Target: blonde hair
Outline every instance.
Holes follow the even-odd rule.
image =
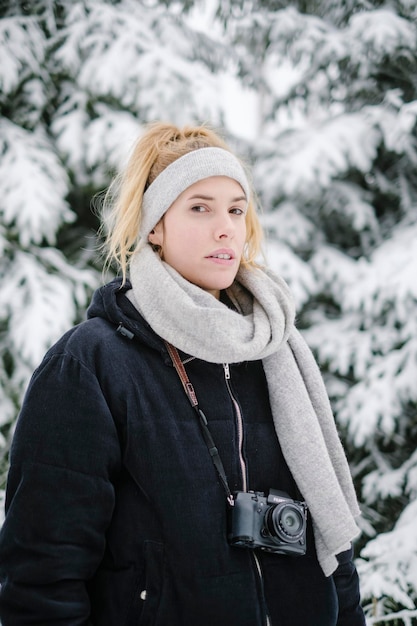
[[[144,133],[137,141],[124,171],[116,177],[105,194],[102,205],[102,227],[100,232],[104,235],[104,246],[107,251],[105,263],[105,268],[115,263],[120,269],[125,283],[130,258],[137,248],[142,215],[142,205],[143,195],[147,188],[163,170],[177,159],[194,150],[207,147],[218,147],[230,151],[230,149],[218,133],[206,126],[186,126],[181,129],[171,124],[158,122],[149,125]],[[254,267],[261,248],[262,230],[256,211],[253,189],[246,216],[247,235],[245,248],[241,263],[246,267]]]

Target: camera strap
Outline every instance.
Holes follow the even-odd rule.
[[[197,397],[193,386],[189,379],[178,352],[174,346],[165,341],[165,344],[174,366],[180,379],[187,397],[198,418],[204,439],[213,462],[218,474],[223,487],[226,493],[227,499],[230,506],[234,506],[234,500],[227,481],[226,473],[217,448],[208,427],[208,422],[206,416],[199,406]]]

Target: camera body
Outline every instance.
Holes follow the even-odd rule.
[[[230,545],[254,549],[256,548],[273,553],[289,555],[304,555],[306,551],[307,506],[304,502],[293,500],[284,492],[270,488],[268,496],[261,492],[234,492],[234,505],[231,509],[229,540]]]

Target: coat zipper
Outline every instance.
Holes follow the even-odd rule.
[[[223,362],[223,366],[226,384],[228,392],[233,404],[237,421],[238,441],[239,459],[242,476],[242,491],[247,492],[247,468],[243,453],[243,434],[244,436],[243,420],[240,408],[235,398],[231,389],[230,380],[231,378],[229,364]],[[263,576],[259,560],[255,552],[253,550],[253,556],[262,591],[264,588]],[[271,626],[268,614],[266,614],[266,626]]]
[[[228,362],[223,364],[223,365],[226,384],[228,392],[233,404],[235,411],[237,423],[238,441],[239,460],[242,476],[242,491],[247,492],[247,470],[246,465],[243,454],[243,421],[241,412],[238,404],[232,392],[230,384],[230,371]]]

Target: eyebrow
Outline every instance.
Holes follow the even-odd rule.
[[[196,194],[189,197],[188,200],[199,199],[211,201],[215,201],[215,198],[211,196],[200,194]],[[232,202],[246,201],[246,196],[242,195],[231,199],[230,202],[234,203]]]

